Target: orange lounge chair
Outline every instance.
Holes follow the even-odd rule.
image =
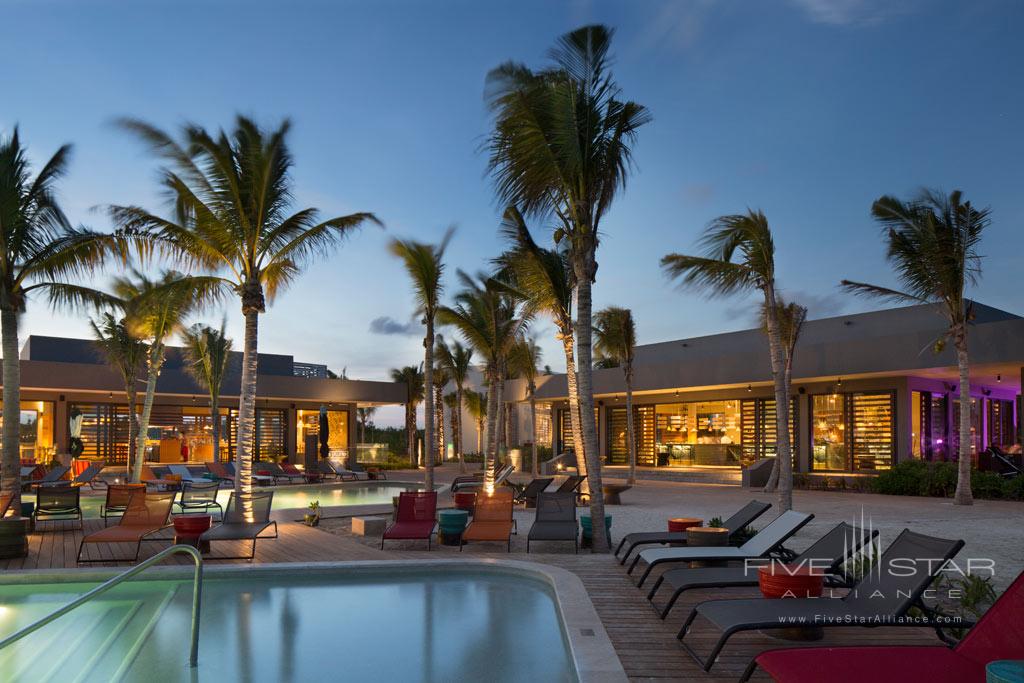
[[[153,534],[171,526],[168,524],[176,492],[150,492],[139,490],[132,493],[126,509],[117,525],[99,530],[83,537],[78,551],[77,562],[82,563],[112,561],[108,559],[82,560],[82,551],[86,543],[136,543],[136,551],[132,562],[137,562],[142,541],[167,540],[148,538]]]
[[[146,485],[142,483],[127,483],[123,484],[111,484],[107,489],[105,502],[101,506],[100,511],[100,515],[104,522],[104,526],[108,526],[108,519],[121,517],[127,509],[129,503],[132,495],[137,491],[141,491],[145,492]]]
[[[499,490],[488,496],[482,493],[478,495],[474,506],[473,519],[464,532],[462,537],[463,541],[505,541],[509,553],[511,549],[511,538],[513,527],[513,491]]]

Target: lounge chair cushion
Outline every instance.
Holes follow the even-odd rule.
[[[932,681],[985,681],[985,665],[974,663],[943,646],[910,646],[880,648],[858,647],[776,650],[763,653],[757,657],[758,664],[778,682],[798,682],[827,681],[831,683],[861,683],[866,680],[875,683],[904,683],[911,680]]]
[[[468,527],[463,534],[463,540],[486,541],[504,541],[508,539],[512,532],[513,526],[512,522],[508,521],[474,521]]]
[[[530,540],[575,540],[578,533],[578,524],[574,521],[543,521],[534,523],[529,532],[528,536]]]
[[[384,539],[421,539],[430,537],[436,525],[436,521],[411,521],[397,522],[388,527],[384,534]]]
[[[82,543],[104,543],[127,542],[137,542],[139,539],[155,530],[152,526],[138,526],[122,524],[105,528],[89,534],[82,539]]]
[[[727,632],[738,626],[753,625],[758,628],[829,625],[836,625],[845,617],[868,619],[872,617],[891,614],[886,610],[881,610],[877,615],[856,609],[845,601],[835,598],[790,598],[771,600],[755,598],[751,599],[732,599],[714,600],[699,604],[695,608],[699,614],[714,624],[722,631]],[[787,618],[806,620],[788,623]]]
[[[255,537],[273,523],[269,522],[254,522],[252,523],[230,523],[220,524],[203,533],[201,537],[202,541],[249,540]]]

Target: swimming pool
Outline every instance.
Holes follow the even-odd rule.
[[[370,481],[334,484],[306,485],[282,485],[260,489],[274,491],[273,508],[274,510],[305,508],[314,500],[318,500],[322,507],[391,504],[393,497],[404,491],[412,491],[425,490],[422,484],[404,482]],[[101,506],[105,500],[103,492],[98,492],[94,495],[84,492],[80,501],[84,517],[89,518],[98,518]],[[218,492],[218,501],[225,507],[232,489],[225,487]],[[23,494],[23,501],[35,502],[35,494]]]
[[[564,613],[565,602],[590,604],[585,592],[558,600],[555,582],[540,572],[512,570],[495,563],[396,562],[301,566],[220,567],[210,572],[204,586],[198,671],[191,673],[187,666],[191,584],[189,580],[134,580],[123,584],[0,652],[0,680],[163,681],[391,681],[574,681],[590,679],[590,663],[578,668],[571,641],[578,630],[593,642],[593,629],[568,628]],[[96,584],[45,582],[0,585],[0,637],[5,637],[67,602]],[[611,649],[612,673],[622,670]],[[597,620],[606,651],[611,646]]]

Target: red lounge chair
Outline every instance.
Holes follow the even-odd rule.
[[[294,464],[288,463],[281,463],[280,466],[283,472],[290,477],[303,477],[307,483],[319,483],[322,479],[322,475],[317,472],[305,472],[298,469]]]
[[[1021,616],[1024,612],[1024,573],[1023,571],[963,639],[951,649],[941,646],[802,648],[770,650],[758,655],[741,680],[747,680],[758,665],[778,682],[787,683],[821,681],[832,683],[861,683],[869,679],[873,683],[891,683],[919,680],[931,683],[955,683],[986,680],[986,663],[997,660],[1024,660],[1024,631],[1021,627]]]
[[[430,539],[436,525],[436,514],[437,492],[402,492],[399,497],[397,521],[386,528],[381,541],[381,549],[383,549],[385,539],[397,540],[426,539],[430,550]]]

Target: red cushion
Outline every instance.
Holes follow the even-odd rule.
[[[931,683],[967,683],[985,680],[985,668],[943,646],[906,647],[869,647],[805,648],[770,650],[759,655],[756,659],[761,668],[781,683],[811,682],[846,683],[905,683],[909,681],[927,681]]]

